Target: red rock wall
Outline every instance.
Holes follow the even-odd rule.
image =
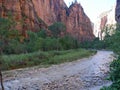
[[[71,8],[68,8],[63,0],[0,0],[0,16],[3,17],[7,17],[7,13],[10,11],[14,17],[14,18],[17,22],[17,29],[23,30],[22,31],[24,34],[26,29],[27,30],[29,29],[35,31],[36,31],[40,28],[48,28],[46,27],[56,22],[62,22],[66,25],[67,29],[67,32],[81,41],[88,40],[92,40],[94,37],[91,22],[87,16],[84,12],[84,11],[81,5],[77,3],[72,4],[70,7]]]
[[[10,15],[12,15],[14,19],[17,23],[16,27],[17,29],[22,31],[23,34],[27,33],[26,32],[26,30],[29,30],[36,31],[41,28],[46,28],[46,25],[41,20],[37,14],[36,10],[35,10],[33,2],[32,2],[29,0],[0,0],[0,17],[5,17],[5,18],[9,16]]]
[[[105,27],[107,22],[107,16],[105,16],[101,18],[100,28],[102,31]]]
[[[76,3],[72,5],[71,5],[69,9],[69,16],[67,18],[67,23],[66,21],[67,24],[65,25],[69,26],[67,28],[68,32],[70,32],[73,36],[78,38],[78,39],[82,41],[87,40],[92,40],[94,37],[92,28],[92,24],[90,20],[84,12],[84,11],[81,5],[77,3]]]

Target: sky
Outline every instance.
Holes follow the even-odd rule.
[[[95,22],[97,18],[102,12],[110,10],[114,5],[115,7],[116,1],[117,0],[76,0],[81,3],[82,7],[83,7],[85,12],[89,18],[90,18],[92,22]],[[73,0],[64,0],[68,6],[69,6],[72,1],[75,1]]]

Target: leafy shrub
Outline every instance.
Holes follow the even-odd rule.
[[[46,51],[48,52],[39,51],[31,53],[22,54],[16,55],[17,54],[9,55],[2,55],[2,59],[0,59],[1,63],[2,61],[1,68],[3,70],[7,70],[19,68],[29,67],[39,65],[46,66],[54,64],[59,64],[65,62],[73,61],[78,59],[81,58],[89,56],[94,54],[96,52],[82,49],[73,49],[73,50],[57,51]]]
[[[66,31],[66,26],[61,22],[57,22],[48,27],[49,30],[51,30],[53,37],[59,37],[61,33]]]
[[[62,49],[66,50],[70,49],[74,49],[79,47],[79,43],[76,39],[72,37],[67,35],[68,36],[65,36],[59,39],[60,44],[61,42],[62,48]]]
[[[96,38],[92,41],[85,41],[80,44],[81,49],[82,48],[93,49],[104,49],[108,46],[106,46],[104,41],[100,40],[98,39],[100,38]]]
[[[46,30],[42,29],[38,32],[37,33],[38,37],[45,38],[47,37],[47,34]]]

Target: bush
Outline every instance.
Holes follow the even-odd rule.
[[[37,33],[38,37],[45,38],[47,37],[47,34],[46,30],[42,29],[38,32]]]
[[[96,38],[92,41],[87,41],[81,42],[80,46],[81,48],[92,49],[104,49],[108,46],[106,46],[104,41],[103,40],[99,40],[99,38]]]
[[[61,42],[62,48],[63,50],[74,49],[75,49],[79,47],[79,42],[74,38],[70,36],[65,36],[59,39],[60,44]]]
[[[64,33],[66,30],[66,26],[61,22],[57,22],[48,27],[49,31],[50,29],[53,36],[54,37],[60,37],[61,33]]]
[[[14,25],[13,21],[11,20],[13,19],[8,19],[0,18],[0,25],[1,23],[0,32],[0,52],[3,52],[5,54],[13,54],[28,53],[40,50],[42,51],[57,50],[63,50],[74,49],[79,47],[79,44],[77,40],[70,36],[59,37],[61,36],[60,35],[64,33],[65,35],[66,27],[63,23],[59,22],[54,23],[53,25],[49,26],[50,31],[51,30],[53,37],[47,37],[46,30],[42,29],[41,30],[37,32],[27,31],[27,33],[28,37],[26,38],[19,33],[21,32],[17,32],[19,31],[13,29]]]
[[[73,49],[73,50],[57,51],[51,51],[45,52],[41,51],[30,53],[16,55],[12,54],[14,55],[4,55],[2,56],[2,60],[0,58],[1,63],[2,61],[1,67],[2,70],[7,70],[21,68],[29,67],[38,65],[46,67],[44,66],[46,66],[54,64],[59,64],[65,62],[73,61],[78,59],[81,58],[89,56],[94,54],[96,52],[82,49]]]
[[[104,87],[99,90],[119,90],[115,88],[112,88],[111,86],[109,87]]]

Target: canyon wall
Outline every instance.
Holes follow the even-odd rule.
[[[91,22],[90,20],[85,13],[82,7],[79,3],[76,2],[72,4],[69,8],[67,6],[63,0],[0,0],[0,17],[4,17],[7,18],[9,14],[10,13],[11,13],[17,23],[16,28],[21,31],[25,34],[26,30],[38,31],[39,30],[42,28],[43,28],[47,29],[47,25],[48,26],[56,22],[62,22],[66,25],[67,31],[67,33],[71,34],[74,37],[81,41],[88,40],[92,40],[94,37]]]
[[[116,17],[115,18],[118,23],[120,23],[120,0],[117,0],[115,13]]]
[[[10,16],[13,16],[13,18],[16,22],[17,23],[16,28],[16,29],[20,30],[23,35],[26,36],[26,31],[28,30],[37,31],[41,28],[47,28],[47,25],[39,18],[35,9],[34,6],[33,2],[30,1],[32,0],[0,0],[0,17],[6,18]]]
[[[108,11],[104,12],[98,17],[96,22],[95,25],[94,30],[94,34],[95,36],[101,38],[99,39],[103,39],[105,35],[106,34],[102,32],[103,28],[104,30],[106,26],[107,27],[114,26],[116,24],[115,17],[115,6],[113,6],[112,9],[111,9]]]

